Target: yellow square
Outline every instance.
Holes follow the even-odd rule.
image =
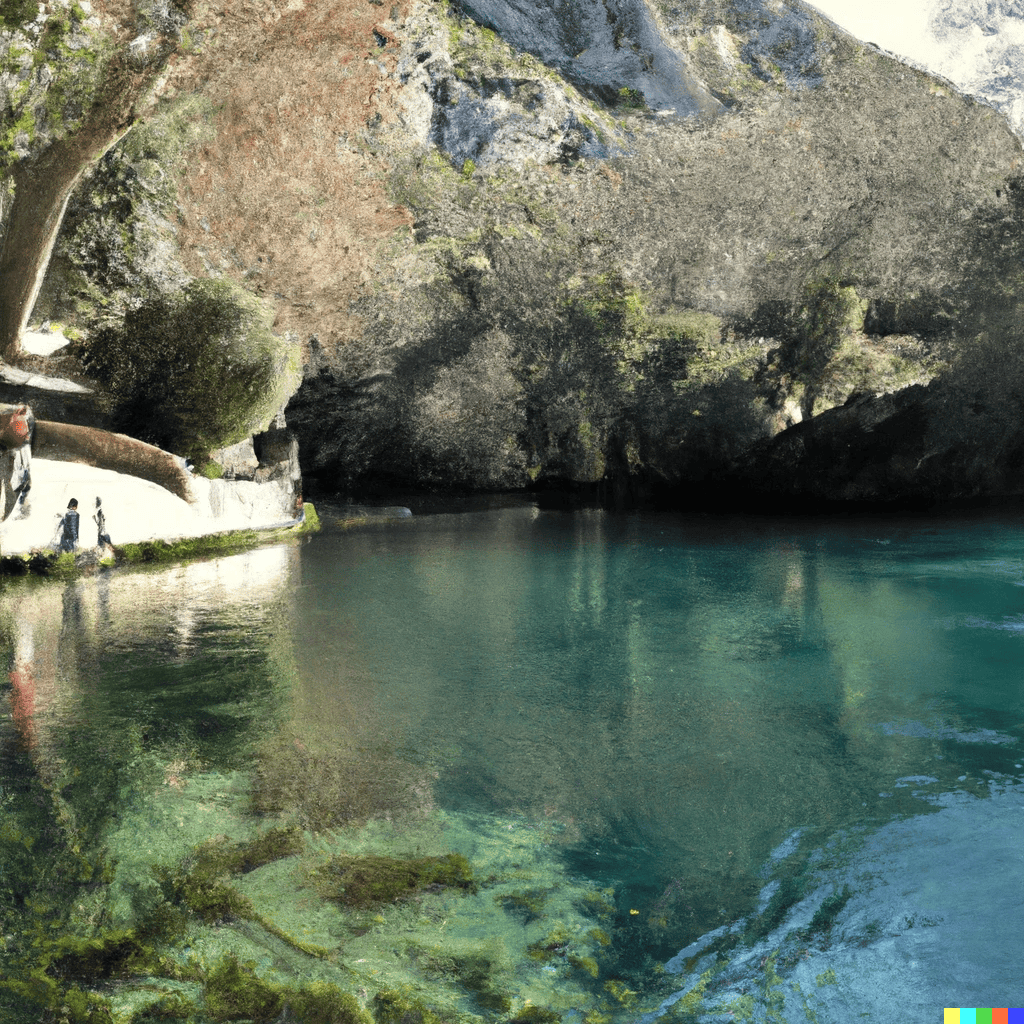
[[[944,1020],[943,1024],[960,1024],[960,1008],[944,1008]]]

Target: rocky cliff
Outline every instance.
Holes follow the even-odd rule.
[[[104,158],[73,198],[36,314],[89,328],[147,290],[172,288],[192,274],[231,277],[274,305],[276,329],[302,340],[306,374],[286,413],[300,437],[304,475],[334,490],[383,479],[403,485],[497,488],[571,484],[637,495],[658,488],[752,487],[803,496],[895,498],[934,490],[973,493],[1016,491],[1013,472],[979,474],[996,444],[1016,451],[1017,377],[1003,372],[993,390],[985,381],[1013,348],[1017,283],[1010,258],[1021,235],[1017,203],[1021,145],[1002,115],[940,80],[849,37],[798,0],[577,0],[557,6],[523,0],[347,5],[309,0],[196,9],[190,29],[197,41],[165,79],[159,111]],[[885,447],[910,437],[899,416],[959,424],[956,437],[934,425],[898,460]],[[841,318],[820,312],[823,281],[847,304]]]

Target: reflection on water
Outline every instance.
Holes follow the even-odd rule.
[[[782,836],[802,825],[828,829],[923,807],[896,779],[925,770],[950,783],[976,760],[960,743],[967,732],[990,728],[1018,737],[1024,710],[1006,659],[1016,657],[1016,636],[951,626],[958,617],[1000,623],[1017,610],[1023,569],[1012,532],[978,539],[990,572],[979,570],[977,551],[958,549],[956,536],[878,522],[812,525],[609,515],[596,511],[567,514],[513,509],[473,516],[436,517],[389,531],[320,539],[321,558],[304,560],[298,606],[299,729],[332,734],[359,720],[368,732],[382,727],[439,772],[436,797],[449,808],[495,809],[564,823],[567,854],[576,869],[621,886],[667,928],[659,955],[751,904],[759,884],[757,868]],[[1009,758],[986,745],[981,755],[994,767]]]
[[[509,890],[461,897],[461,926],[449,905],[414,942],[402,908],[356,924],[313,909],[306,894],[294,926],[323,944],[365,943],[366,993],[386,975],[406,986],[441,984],[430,944],[501,939],[502,997],[458,983],[461,1012],[483,1013],[488,999],[517,1010],[526,999],[633,1020],[627,1008],[658,986],[656,966],[702,933],[757,910],[763,862],[796,829],[805,844],[819,844],[842,828],[930,811],[926,794],[955,790],[982,794],[984,772],[1014,773],[1024,719],[1019,682],[1021,531],[998,522],[828,521],[805,523],[543,511],[522,506],[463,515],[435,515],[316,536],[306,543],[184,566],[97,574],[74,582],[6,581],[0,606],[0,638],[7,661],[6,716],[0,723],[0,848],[10,880],[3,929],[46,896],[53,925],[81,935],[106,926],[131,927],[169,896],[150,876],[149,865],[184,863],[194,845],[222,833],[235,842],[277,820],[307,829],[307,860],[344,816],[412,814],[406,842],[423,851],[460,849]],[[120,863],[93,904],[79,892],[83,856],[98,870],[104,855]],[[294,865],[264,868],[263,893],[303,892]],[[11,937],[0,956],[28,971],[31,941]],[[294,928],[256,916],[241,930],[260,964],[253,928]],[[311,971],[294,949],[267,970]],[[62,877],[60,885],[41,882],[31,857]],[[45,835],[52,862],[41,857],[31,837]],[[576,940],[551,938],[575,920]],[[212,943],[208,927],[189,941]]]

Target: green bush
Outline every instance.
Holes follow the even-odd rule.
[[[117,430],[200,461],[212,450],[232,444],[266,427],[298,383],[299,363],[297,348],[271,331],[271,314],[256,298],[226,281],[195,280],[177,293],[153,296],[126,313],[122,323],[97,331],[83,355],[87,367],[109,390]]]
[[[38,3],[34,0],[0,0],[0,28],[15,29],[19,28],[23,25],[34,20],[38,13]]]

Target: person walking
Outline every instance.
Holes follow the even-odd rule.
[[[78,500],[73,498],[68,503],[67,510],[61,520],[61,525],[59,548],[59,552],[73,552],[77,549],[79,533],[79,523]]]
[[[106,531],[105,522],[105,515],[101,505],[101,499],[98,495],[95,500],[96,502],[96,509],[93,518],[97,525],[97,546],[101,548],[113,545],[109,535]]]

